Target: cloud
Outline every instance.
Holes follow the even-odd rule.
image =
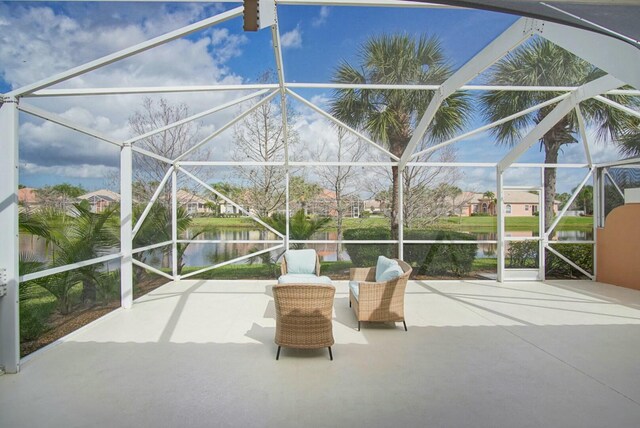
[[[330,11],[329,7],[325,6],[322,6],[319,11],[319,15],[312,20],[312,26],[317,28],[321,26],[326,23],[328,16],[329,18]]]
[[[104,178],[116,176],[119,172],[118,167],[110,167],[102,165],[85,164],[69,166],[45,166],[29,163],[21,163],[20,166],[21,172],[27,175],[51,175],[75,178]]]
[[[281,35],[281,44],[283,48],[302,48],[302,31],[298,25],[296,28]]]
[[[140,5],[124,5],[114,10],[101,4],[86,6],[67,5],[54,9],[44,6],[0,4],[1,28],[12,28],[12,32],[0,31],[0,86],[15,88],[28,84],[188,24],[210,14],[212,8],[192,5],[158,9]],[[240,55],[248,39],[241,33],[235,34],[224,28],[215,27],[77,77],[56,86],[69,88],[94,87],[183,86],[187,85],[240,84],[244,79],[228,69],[227,61]],[[118,170],[118,148],[54,124],[21,113],[20,118],[20,174],[55,174],[62,180],[66,177],[97,178]],[[131,137],[127,119],[142,105],[143,94],[94,97],[31,98],[23,101],[60,115],[74,122],[102,132],[118,139]],[[185,103],[192,114],[242,96],[238,93],[214,92],[215,93],[163,94],[172,104]],[[235,112],[230,109],[201,120],[202,130],[210,133],[234,117]],[[217,147],[229,147],[227,138],[213,142]]]

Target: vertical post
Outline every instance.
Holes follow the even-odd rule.
[[[503,206],[504,199],[503,190],[503,173],[498,165],[496,169],[496,194],[497,234],[497,281],[502,283],[504,281],[505,255],[505,244],[504,240],[505,230],[505,226]]]
[[[133,265],[132,260],[133,256],[132,251],[133,230],[132,207],[132,149],[130,143],[126,143],[121,147],[120,162],[120,191],[121,195],[120,204],[120,241],[122,257],[120,270],[121,280],[121,307],[128,308],[132,307],[133,293]]]
[[[596,168],[593,174],[593,213],[592,217],[593,223],[593,240],[594,242],[592,252],[593,250],[593,281],[596,281],[597,275],[597,230],[600,224],[600,220],[601,212],[600,208],[601,192],[601,168]]]
[[[398,219],[398,257],[400,260],[404,260],[404,253],[403,249],[404,245],[404,206],[403,175],[403,168],[398,167]]]
[[[20,354],[19,339],[19,283],[18,256],[19,252],[18,229],[18,199],[17,195],[18,183],[18,102],[16,98],[4,98],[4,102],[0,106],[0,142],[3,154],[0,158],[0,226],[0,243],[0,268],[5,272],[0,272],[0,284],[6,285],[6,294],[0,298],[0,369],[7,373],[17,373],[19,369]]]
[[[545,168],[544,166],[540,168],[541,178],[540,191],[538,192],[539,204],[538,216],[539,230],[539,272],[538,279],[542,281],[546,280],[546,248],[548,244],[548,236],[546,232],[544,220],[544,214],[546,211],[544,192],[544,180]]]
[[[172,188],[171,207],[172,245],[172,274],[175,281],[179,280],[178,271],[177,237],[177,169],[177,165],[174,165],[172,173]]]
[[[286,167],[285,176],[285,216],[286,220],[285,241],[285,250],[289,251],[290,243],[289,245],[290,237],[290,194],[289,196],[290,190],[289,186],[290,184],[290,174],[289,169],[290,168]],[[285,151],[285,157],[287,154]]]

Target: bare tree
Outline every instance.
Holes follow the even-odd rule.
[[[403,219],[405,227],[410,228],[422,227],[433,223],[443,217],[459,211],[468,202],[457,185],[462,175],[457,169],[449,167],[406,166],[403,172]],[[392,178],[390,170],[386,169],[384,172],[380,172],[367,183],[368,188],[376,195],[376,199],[380,201],[382,206],[390,206],[392,194],[389,187]],[[450,147],[446,147],[437,151],[424,154],[415,159],[416,162],[436,162],[448,163],[456,161],[456,150]],[[428,146],[426,139],[417,150],[422,150]],[[383,210],[386,216],[390,214],[387,210]]]
[[[357,181],[357,174],[361,169],[351,165],[340,165],[333,167],[326,166],[318,168],[317,173],[323,185],[335,194],[335,206],[336,218],[337,240],[336,252],[338,261],[342,260],[343,220],[352,202],[359,199]],[[356,162],[360,160],[366,152],[364,145],[357,139],[347,135],[347,131],[343,128],[337,128],[337,134],[336,145],[334,148],[337,153],[337,162]],[[318,155],[319,158],[328,150],[326,143],[321,146]]]
[[[239,162],[244,161],[267,162],[284,160],[285,152],[285,141],[283,133],[282,112],[279,97],[273,101],[262,104],[234,126],[234,150],[232,154],[232,159]],[[259,216],[267,216],[282,207],[285,201],[285,169],[281,166],[247,166],[239,165],[233,169],[238,177],[246,183],[247,188],[243,199],[248,208],[252,208]],[[289,146],[295,145],[298,139],[297,133],[289,126],[287,140]],[[258,80],[263,83],[272,80],[273,72],[267,71]],[[292,108],[287,108],[287,123],[293,123]],[[251,101],[251,108],[260,101]]]
[[[162,97],[158,102],[146,97],[142,103],[141,109],[135,112],[129,119],[129,126],[133,135],[141,135],[186,118],[190,115],[188,106],[184,104],[172,104]],[[133,144],[169,159],[174,159],[194,146],[200,139],[200,126],[192,121],[146,138]],[[169,167],[165,162],[143,155],[135,155],[134,160],[134,166],[133,177],[135,182],[134,189],[134,198],[141,201],[148,201],[165,175]],[[208,159],[210,151],[207,147],[202,147],[193,152],[189,158],[200,160]],[[166,186],[160,199],[165,203],[169,203],[171,186]],[[205,180],[202,169],[195,167],[189,169],[193,174]],[[187,187],[185,183],[180,182],[178,187]]]
[[[403,172],[404,200],[403,206],[404,216],[404,223],[406,227],[421,227],[435,222],[439,219],[457,211],[465,202],[460,196],[461,190],[456,186],[462,175],[456,168],[442,167],[407,166]],[[431,152],[421,156],[416,161],[423,162],[433,161],[450,163],[456,161],[456,154],[454,148],[446,147],[436,152]]]

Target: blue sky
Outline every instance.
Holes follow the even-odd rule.
[[[232,7],[237,5],[114,3],[0,3],[0,92],[23,85]],[[279,11],[286,79],[291,82],[329,82],[336,66],[344,60],[356,65],[359,46],[370,36],[385,33],[405,32],[417,36],[423,34],[438,35],[453,66],[458,68],[517,19],[513,16],[482,11],[438,9],[412,9],[280,6]],[[165,47],[155,57],[145,54],[64,84],[75,86],[151,86],[168,81],[175,85],[253,82],[261,72],[274,66],[270,30],[244,34],[241,19],[235,19]],[[91,189],[112,185],[112,177],[117,169],[117,151],[93,141],[80,140],[68,132],[21,115],[21,183],[34,186],[63,182],[81,183]],[[141,99],[129,96],[100,101],[86,97],[28,101],[69,117],[82,118],[84,124],[122,138],[128,137],[127,118],[139,105]],[[485,132],[457,145],[457,160],[463,162],[497,162],[508,149],[494,145],[490,135]],[[213,103],[228,100],[230,94],[184,98],[194,113]],[[488,169],[484,175],[463,182],[462,187],[473,185],[488,187],[493,180],[493,169]],[[565,162],[581,162],[585,159],[577,144],[562,155]],[[299,90],[307,98],[327,99],[332,93],[318,90]],[[534,146],[520,161],[542,162],[538,147]],[[532,179],[526,175],[538,170],[514,172],[514,184]],[[213,130],[232,117],[223,115],[203,127]],[[483,124],[477,114],[467,127],[473,129]],[[222,157],[229,142],[224,140],[215,153]],[[558,190],[567,191],[573,184],[559,184]],[[595,147],[601,156],[607,155],[606,149]],[[64,147],[70,147],[69,154],[61,156]],[[566,179],[574,181],[575,173]]]

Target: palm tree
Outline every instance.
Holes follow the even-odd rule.
[[[75,204],[71,215],[54,207],[35,213],[20,212],[20,231],[32,234],[45,239],[52,252],[52,259],[50,263],[41,262],[29,254],[20,254],[20,271],[21,275],[38,271],[47,268],[58,267],[102,256],[118,245],[118,230],[117,207],[112,207],[100,213],[92,213],[89,208],[81,204]],[[34,286],[40,286],[57,298],[59,313],[66,314],[72,309],[71,290],[77,283],[82,283],[82,301],[95,303],[98,287],[106,277],[100,265],[90,265],[37,280],[25,284],[24,291]]]
[[[331,222],[330,217],[311,217],[306,215],[304,209],[300,209],[290,218],[289,227],[289,235],[291,240],[306,240]],[[275,213],[270,217],[264,217],[262,220],[270,226],[282,234],[286,233],[286,216],[281,213]],[[292,244],[291,247],[296,249],[304,248],[304,244]]]
[[[563,86],[579,86],[604,75],[602,71],[571,53],[543,39],[535,39],[514,51],[490,69],[488,83],[494,85]],[[581,103],[581,109],[588,127],[597,128],[599,140],[625,143],[620,150],[627,154],[640,154],[640,145],[630,135],[629,130],[636,129],[638,121],[627,114],[595,100],[588,100]],[[493,122],[558,96],[559,92],[536,92],[490,91],[480,97],[483,114],[487,120]],[[577,143],[576,135],[579,130],[576,113],[572,112],[559,121],[540,141],[540,148],[545,150],[545,163],[557,163],[559,153],[564,145]],[[498,143],[512,145],[516,144],[531,127],[538,124],[555,106],[549,106],[500,125],[492,129],[493,134],[497,139]],[[556,168],[544,168],[545,227],[549,228],[555,215],[553,210],[556,191]],[[640,100],[634,97],[606,95],[611,99],[622,104],[636,107],[640,105]]]
[[[422,36],[416,40],[407,34],[382,35],[368,39],[361,48],[359,67],[344,62],[336,69],[333,81],[340,83],[371,84],[440,84],[452,74],[452,68],[445,56],[439,38]],[[332,115],[351,126],[365,130],[376,140],[386,145],[392,154],[401,157],[413,135],[414,129],[434,95],[434,91],[361,89],[338,89],[331,108]],[[462,92],[456,92],[444,101],[436,114],[427,134],[428,141],[439,141],[450,137],[464,127],[470,107],[467,95]],[[399,184],[398,167],[394,166],[392,170],[391,233],[392,239],[398,239],[399,210],[398,189]]]
[[[133,241],[134,248],[147,246],[162,242],[171,241],[172,237],[172,224],[171,209],[162,204],[154,204],[142,224]],[[185,206],[178,206],[176,214],[178,236],[183,235],[189,228],[193,220],[189,215]],[[178,274],[180,274],[184,266],[184,255],[190,243],[179,243],[177,246]],[[133,207],[134,224],[144,211],[144,206],[138,204]],[[205,231],[199,230],[189,234],[188,239],[195,239]],[[163,252],[165,260],[169,260],[171,248],[168,245]],[[136,254],[136,258],[145,263],[145,252]],[[168,261],[164,264],[169,265]]]

